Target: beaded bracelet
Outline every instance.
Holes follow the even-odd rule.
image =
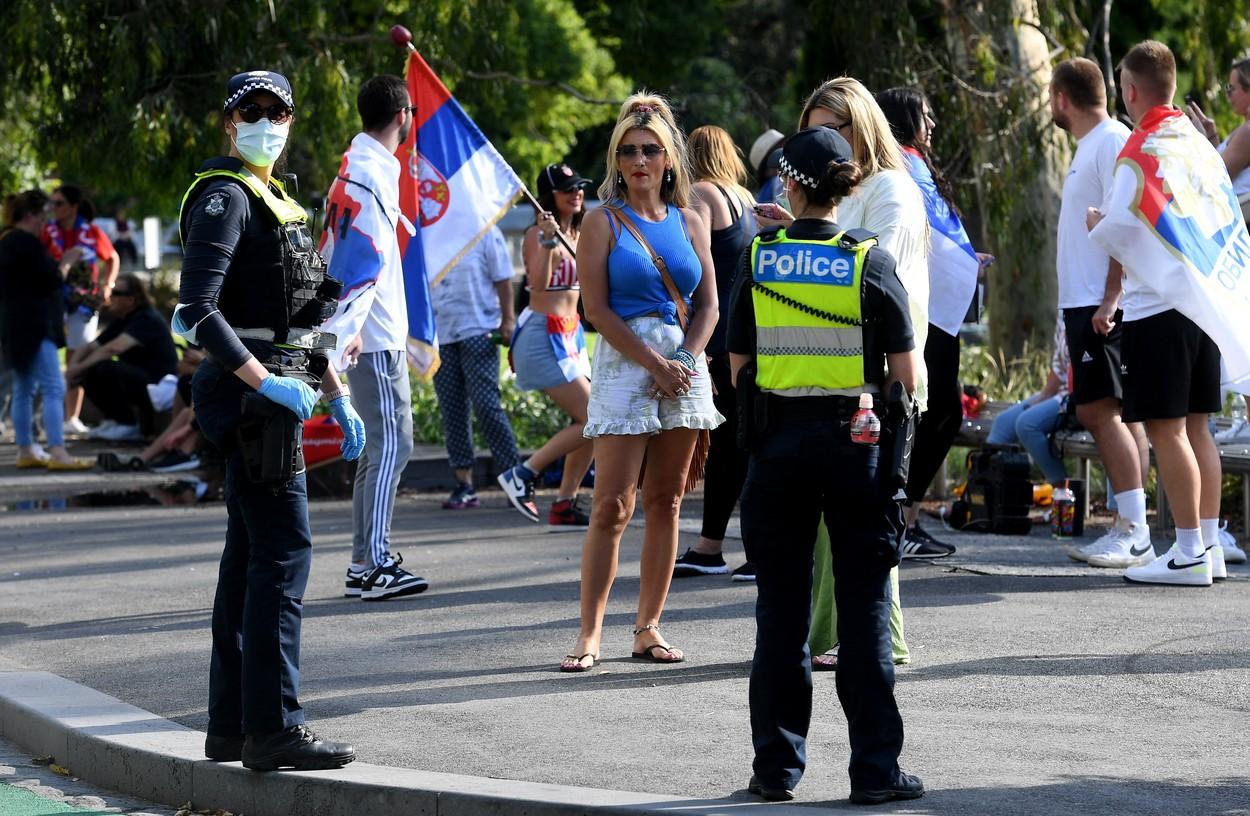
[[[687,350],[683,347],[679,347],[670,355],[670,359],[676,360],[692,371],[696,369],[696,362],[694,356]]]

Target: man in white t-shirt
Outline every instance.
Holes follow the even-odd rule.
[[[500,345],[509,345],[515,322],[512,283],[513,269],[505,238],[498,227],[492,227],[431,291],[439,337],[441,365],[433,378],[450,462],[458,484],[443,505],[444,509],[476,508],[480,505],[471,476],[474,463],[473,430],[474,420],[491,450],[495,469],[502,474],[521,462],[510,422],[502,407],[499,383]],[[538,512],[532,495],[509,495],[509,500],[531,520],[538,521]]]
[[[375,601],[420,593],[428,588],[428,581],[401,568],[402,556],[390,553],[389,538],[396,492],[412,448],[411,393],[406,352],[408,325],[402,265],[397,236],[403,218],[399,204],[400,161],[393,154],[412,129],[416,114],[403,79],[387,74],[364,82],[356,100],[364,129],[353,140],[328,195],[326,233],[322,246],[331,274],[347,285],[336,312],[323,329],[339,336],[337,370],[346,370],[353,405],[366,425],[366,447],[359,459],[353,491],[353,551],[345,582],[345,596]]]
[[[1143,475],[1146,469],[1144,434],[1140,442],[1121,419],[1121,304],[1123,273],[1122,266],[1089,239],[1085,218],[1087,209],[1100,207],[1112,186],[1117,156],[1131,133],[1127,127],[1108,116],[1104,77],[1096,63],[1083,57],[1062,61],[1054,70],[1049,95],[1054,124],[1077,138],[1077,149],[1064,183],[1058,230],[1057,264],[1060,308],[1064,322],[1073,373],[1072,401],[1078,420],[1094,437],[1111,485],[1120,516],[1113,530],[1083,548],[1069,547],[1069,556],[1094,566],[1124,568],[1150,562],[1153,558],[1147,521]]]

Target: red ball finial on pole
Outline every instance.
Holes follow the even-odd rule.
[[[416,51],[415,47],[412,43],[413,38],[410,30],[401,25],[394,25],[390,30],[390,35],[393,42],[397,47],[406,48],[410,51]]]

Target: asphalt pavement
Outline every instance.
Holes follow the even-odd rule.
[[[601,668],[584,676],[555,671],[576,636],[580,535],[526,523],[492,490],[477,511],[442,511],[440,495],[405,496],[397,507],[393,547],[432,587],[423,595],[373,604],[341,597],[350,548],[348,503],[318,502],[311,511],[316,555],[305,603],[302,698],[312,724],[329,738],[351,740],[365,762],[476,776],[701,797],[741,796],[750,772],[747,680],[754,639],[754,587],[717,576],[675,581],[664,623],[664,634],[690,657],[679,666],[657,666],[629,660],[641,528],[629,528],[609,609]],[[903,766],[925,778],[928,796],[883,812],[953,814],[1250,814],[1246,759],[1250,730],[1250,569],[1233,566],[1229,582],[1209,589],[1129,587],[1116,573],[1073,564],[1041,529],[1028,538],[943,534],[960,549],[954,558],[903,567],[902,597],[913,664],[899,669],[897,694],[908,731]],[[0,669],[46,669],[193,728],[204,728],[211,602],[226,513],[220,504],[3,513],[0,522]],[[847,737],[831,674],[817,675],[807,775],[797,791],[801,804],[847,809]],[[687,502],[682,547],[694,543],[701,502]],[[726,544],[731,567],[742,561],[739,541]]]

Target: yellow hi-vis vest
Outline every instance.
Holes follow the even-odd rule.
[[[270,181],[272,186],[266,185],[256,176],[247,172],[236,172],[225,169],[213,169],[196,174],[193,182],[184,195],[180,205],[180,239],[185,245],[186,237],[186,208],[209,180],[219,177],[230,178],[238,181],[275,216],[280,226],[290,223],[302,223],[307,221],[307,214],[302,207],[287,195],[283,183],[276,178]]]
[[[863,266],[869,249],[877,243],[874,237],[858,241],[844,240],[845,232],[826,240],[799,240],[787,238],[783,228],[772,238],[756,237],[751,248],[753,306],[756,322],[756,381],[761,390],[789,396],[856,395],[864,390],[864,362],[861,295]],[[831,320],[832,315],[845,320]]]

